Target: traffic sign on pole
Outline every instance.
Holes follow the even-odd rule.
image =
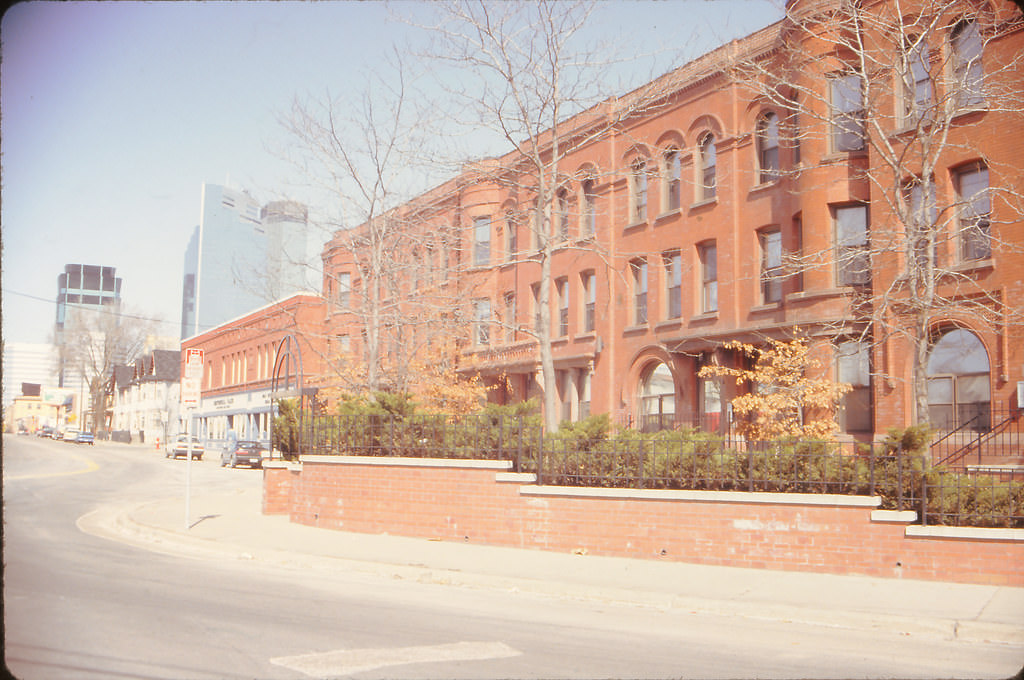
[[[182,405],[186,409],[188,424],[186,428],[186,473],[185,496],[185,531],[191,529],[190,514],[190,504],[191,466],[193,454],[192,441],[194,434],[194,411],[197,407],[200,397],[204,358],[204,350],[200,348],[186,348],[184,375],[181,382],[181,393]]]

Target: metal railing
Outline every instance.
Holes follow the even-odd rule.
[[[424,415],[404,416],[361,414],[357,415],[314,415],[305,419],[301,434],[302,452],[319,455],[347,455],[493,459],[513,461],[515,471],[525,471],[536,457],[536,452],[542,441],[541,427],[526,416],[452,415]]]
[[[1024,456],[1024,412],[1018,408],[1000,408],[990,409],[986,408],[968,417],[963,417],[959,426],[946,432],[929,446],[934,464],[962,468],[969,464],[978,464],[1020,461]]]
[[[698,437],[693,439],[609,441],[581,449],[568,442],[546,442],[537,472],[539,483],[564,486],[686,490],[699,490],[860,495],[881,495],[884,507],[901,510],[914,508],[919,499],[920,479],[926,468],[923,458],[877,444],[860,444],[849,442],[803,441],[751,442],[738,438]]]
[[[996,472],[983,472],[963,473],[939,471],[925,478],[923,485],[920,518],[923,525],[943,525],[1010,528],[1024,528],[1024,472],[1016,470],[1003,470]]]

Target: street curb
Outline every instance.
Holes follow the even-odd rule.
[[[251,561],[287,569],[312,569],[323,572],[347,571],[427,584],[495,590],[568,600],[595,601],[704,615],[724,616],[854,630],[885,630],[897,635],[919,635],[969,642],[1024,645],[1024,629],[1010,625],[978,621],[837,611],[790,605],[693,597],[649,590],[639,590],[467,572],[448,569],[291,552],[272,548],[255,548],[226,541],[189,536],[181,532],[140,523],[132,516],[144,508],[167,501],[156,501],[140,505],[104,507],[80,517],[76,525],[86,533],[166,554],[196,559],[230,559]]]

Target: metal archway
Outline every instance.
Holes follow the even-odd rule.
[[[288,334],[280,341],[275,352],[271,386],[271,402],[272,406],[270,424],[271,447],[273,450],[274,435],[273,422],[276,415],[276,406],[279,399],[298,397],[299,410],[298,414],[299,422],[298,439],[297,446],[300,453],[303,448],[305,398],[316,393],[316,388],[307,389],[304,385],[304,378],[301,351],[297,340],[294,335]]]

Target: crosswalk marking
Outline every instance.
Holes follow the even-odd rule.
[[[520,655],[520,652],[500,642],[458,642],[448,644],[394,648],[374,648],[331,651],[270,659],[271,663],[317,678],[338,677],[393,666],[418,663],[485,660],[507,658]]]

